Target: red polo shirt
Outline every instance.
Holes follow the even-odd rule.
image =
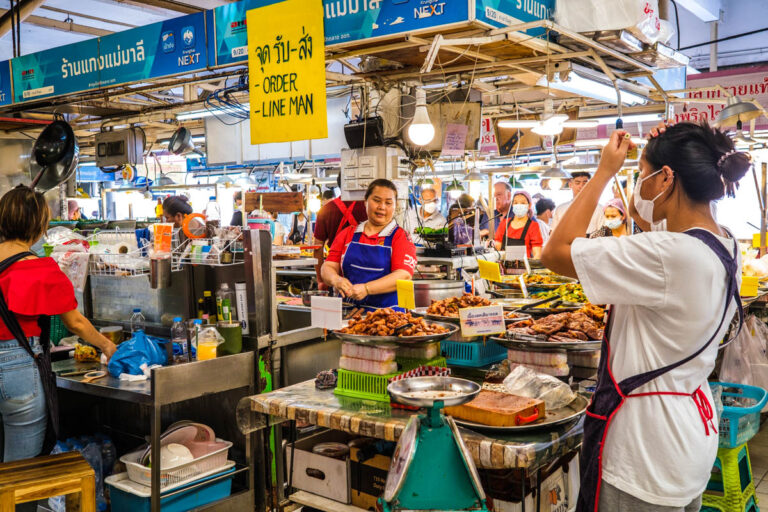
[[[331,247],[326,261],[335,262],[341,264],[341,260],[356,232],[362,232],[358,243],[369,245],[383,245],[387,236],[398,226],[393,220],[392,223],[386,227],[377,235],[369,236],[364,232],[365,221],[354,228],[349,226],[337,234]],[[392,240],[392,254],[391,271],[400,270],[406,270],[412,277],[417,261],[415,247],[408,233],[403,229],[397,229]]]

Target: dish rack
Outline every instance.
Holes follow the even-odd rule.
[[[224,240],[217,238],[203,238],[199,239],[187,239],[172,250],[173,266],[179,266],[186,264],[214,266],[230,266],[244,262],[244,251],[242,242],[234,239]]]
[[[149,241],[143,238],[140,245],[133,230],[102,230],[90,236],[87,240],[90,245],[89,275],[129,277],[148,275],[150,271],[149,258]]]
[[[216,438],[216,440],[218,447],[210,453],[187,463],[168,469],[161,469],[160,480],[162,490],[180,483],[188,479],[219,468],[227,464],[228,451],[234,443]],[[151,468],[143,465],[138,461],[145,450],[141,450],[124,455],[119,460],[125,464],[129,480],[142,485],[151,486]]]

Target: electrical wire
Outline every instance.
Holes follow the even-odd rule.
[[[672,3],[674,8],[675,14],[676,27],[677,35],[677,47],[678,51],[680,49],[681,41],[680,26],[678,6],[676,0],[671,0]]]
[[[744,37],[755,34],[768,31],[768,27],[755,30],[738,34],[717,39],[688,46],[687,47],[679,48],[680,51],[696,48],[730,40],[739,38]]]

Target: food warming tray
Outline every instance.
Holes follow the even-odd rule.
[[[548,341],[546,336],[538,336],[514,333],[509,333],[505,336],[493,337],[489,339],[507,348],[516,349],[553,349],[582,350],[593,350],[601,348],[602,341],[598,340],[586,341],[560,342],[556,341]]]
[[[545,430],[563,424],[567,423],[578,418],[585,413],[589,401],[583,395],[577,395],[571,403],[564,407],[550,411],[546,410],[546,418],[527,424],[519,426],[493,426],[485,425],[469,421],[453,418],[456,424],[475,431],[501,433],[518,433],[528,431]]]
[[[418,336],[387,336],[359,335],[342,333],[338,329],[331,332],[342,341],[373,345],[394,343],[411,345],[412,344],[424,344],[444,340],[459,331],[458,325],[452,323],[440,322],[428,322],[428,325],[439,325],[449,330],[444,333]]]

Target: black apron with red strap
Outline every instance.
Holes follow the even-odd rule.
[[[40,315],[38,321],[41,331],[39,339],[43,351],[39,354],[35,354],[17,319],[15,314],[10,311],[1,289],[0,292],[0,318],[18,342],[34,360],[38,368],[44,392],[47,408],[47,423],[46,434],[43,445],[42,453],[47,454],[53,449],[58,437],[59,417],[58,398],[56,384],[56,377],[52,370],[50,351],[50,317],[46,315]],[[15,263],[34,254],[30,252],[23,252],[10,257],[0,263],[0,276]]]
[[[715,253],[725,269],[728,281],[725,307],[721,318],[715,331],[706,343],[692,354],[681,360],[659,369],[633,376],[618,382],[614,379],[610,366],[610,345],[608,337],[612,324],[610,312],[604,335],[598,373],[598,384],[586,413],[580,465],[581,483],[576,512],[598,511],[602,473],[602,454],[607,433],[614,416],[629,398],[660,395],[689,396],[698,409],[706,435],[717,434],[713,419],[712,407],[701,387],[689,393],[667,391],[642,393],[633,393],[640,387],[696,358],[713,343],[724,324],[731,299],[736,300],[739,317],[739,330],[744,319],[736,276],[738,268],[737,257],[738,243],[734,243],[735,247],[732,255],[712,233],[698,228],[684,233],[700,240]]]
[[[510,225],[513,222],[514,218],[508,217],[504,220],[505,224],[505,228],[504,237],[502,244],[502,249],[504,249],[508,246],[525,246],[526,244],[525,240],[529,229],[533,221],[532,217],[528,219],[519,238],[509,237],[508,233]]]

